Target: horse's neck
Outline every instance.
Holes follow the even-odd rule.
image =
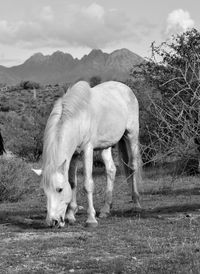
[[[71,121],[72,122],[68,122],[64,125],[63,126],[60,131],[60,136],[58,146],[58,155],[59,163],[61,163],[62,164],[66,159],[68,163],[69,162],[71,161],[72,156],[74,153],[76,149],[79,144],[78,132],[76,123],[74,123]]]

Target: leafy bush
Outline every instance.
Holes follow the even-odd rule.
[[[34,112],[36,113],[20,115],[14,112],[0,113],[0,118],[3,124],[2,129],[2,134],[4,138],[5,144],[5,148],[11,151],[18,156],[26,159],[32,161],[38,160],[42,152],[43,134],[44,129],[48,115],[39,111]]]
[[[4,96],[0,94],[0,102],[2,101],[2,104],[0,103],[0,119],[2,134],[4,138],[5,144],[5,148],[11,151],[15,154],[20,157],[26,158],[27,160],[34,161],[38,160],[42,152],[43,138],[43,134],[47,119],[52,108],[53,103],[59,96],[63,94],[63,91],[58,89],[53,91],[49,90],[38,90],[36,94],[36,98],[34,97],[32,92],[27,90],[22,90],[14,91],[10,93],[6,92]],[[5,112],[5,106],[8,106],[8,110],[7,108]]]
[[[102,82],[102,80],[100,76],[94,76],[90,78],[89,81],[91,87],[94,87]]]
[[[158,46],[152,45],[152,58],[140,66],[138,71],[132,71],[132,75],[138,79],[145,81],[151,87],[160,92],[160,98],[152,98],[150,106],[151,114],[155,122],[150,124],[149,123],[150,145],[157,156],[156,161],[164,160],[168,157],[178,159],[189,159],[198,157],[194,139],[200,139],[200,133],[199,129],[200,121],[200,60],[200,32],[195,29],[193,29],[179,35],[172,37],[171,41],[165,42]]]
[[[26,80],[28,81],[21,81],[20,83],[20,87],[23,89],[39,89],[40,88],[40,84],[33,81],[32,81]]]
[[[142,162],[146,165],[148,165],[152,160],[156,153],[154,146],[152,146],[152,134],[151,132],[155,130],[157,125],[155,121],[155,118],[152,112],[151,105],[153,100],[160,97],[160,94],[158,90],[156,90],[150,86],[147,82],[141,79],[128,79],[125,83],[126,85],[130,87],[136,96],[138,100],[139,104],[139,110],[140,116],[139,114],[140,126],[140,142],[141,150]]]
[[[30,168],[27,163],[20,159],[16,158],[10,159],[6,159],[5,157],[1,157],[0,160],[0,201],[18,202],[21,198],[22,200],[23,195],[28,192],[29,188],[29,181],[31,176],[31,172]]]

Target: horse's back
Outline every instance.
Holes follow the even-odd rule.
[[[113,100],[119,100],[123,102],[124,101],[128,103],[130,100],[135,101],[136,105],[137,104],[137,100],[134,94],[130,88],[126,85],[120,82],[114,81],[107,81],[109,82],[105,82],[96,86],[91,89],[92,93],[94,96],[101,97],[103,100],[103,97],[107,97],[109,100],[109,98]]]
[[[125,118],[129,116],[133,117],[134,116],[138,118],[138,102],[136,97],[130,88],[126,85],[120,82],[112,81],[108,81],[110,82],[105,82],[99,85],[98,85],[91,89],[91,95],[92,101],[91,103],[97,113],[99,111],[103,116],[105,111],[108,114],[114,115],[114,113],[118,114],[119,115],[120,114],[122,118],[127,119]],[[99,112],[98,115],[100,115]]]
[[[126,130],[134,124],[137,128],[138,120],[138,103],[136,98],[132,91],[129,87],[122,83],[113,81],[109,81],[101,84],[91,89],[91,96],[92,118],[93,123],[92,124],[93,139],[95,140],[95,146],[110,146],[118,142],[121,138]]]

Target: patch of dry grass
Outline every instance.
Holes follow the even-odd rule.
[[[1,257],[0,266],[1,273],[74,273],[78,274],[101,273],[160,273],[200,273],[200,214],[199,185],[197,177],[186,177],[178,178],[171,184],[172,177],[168,176],[158,177],[154,180],[145,176],[143,184],[142,205],[144,210],[138,213],[132,211],[132,206],[129,202],[129,189],[121,175],[117,176],[115,185],[113,207],[110,217],[106,219],[99,219],[99,226],[95,229],[88,229],[84,227],[87,216],[87,202],[82,188],[83,184],[83,177],[79,173],[78,184],[78,204],[85,207],[77,213],[77,221],[74,226],[67,226],[60,230],[47,228],[44,224],[45,220],[45,201],[44,196],[38,197],[38,192],[32,192],[32,198],[13,204],[5,204],[0,207],[0,239],[1,243],[0,250]],[[98,212],[103,203],[105,180],[104,175],[96,175],[95,180],[96,189],[94,197],[95,207]],[[31,183],[35,191],[39,189],[34,175],[30,174]],[[165,189],[170,182],[170,191]]]
[[[24,195],[24,194],[28,193],[31,189],[31,185],[33,182],[31,184],[31,172],[30,165],[28,164],[24,161],[16,157],[12,158],[0,157],[0,199],[1,203],[3,201],[16,202],[22,199]]]

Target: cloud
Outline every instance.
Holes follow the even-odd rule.
[[[178,10],[174,10],[168,15],[167,20],[167,24],[165,34],[168,36],[172,34],[184,32],[189,29],[193,27],[194,27],[194,21],[191,17],[189,12],[181,9],[176,9]]]
[[[140,34],[143,36],[147,36],[151,33],[156,29],[156,24],[154,24],[145,19],[140,19],[142,20],[137,21],[135,25],[135,28],[139,30]]]
[[[45,6],[44,8],[43,6],[40,16],[40,18],[45,21],[52,21],[54,18],[54,14],[52,9],[51,6]]]
[[[9,45],[11,44],[26,48],[31,48],[35,49],[43,47],[47,47],[51,48],[73,46],[95,48],[103,48],[107,46],[115,45],[124,41],[131,41],[137,43],[142,39],[142,33],[147,31],[149,28],[148,23],[138,24],[135,28],[132,19],[126,15],[124,11],[120,11],[116,9],[106,9],[102,6],[96,3],[93,3],[87,6],[81,6],[77,4],[64,4],[64,6],[57,6],[54,9],[50,6],[44,6],[39,13],[25,21],[8,21],[4,20],[0,21],[0,43]]]
[[[14,64],[18,64],[22,62],[22,60],[17,58],[5,58],[4,54],[1,54],[0,57],[0,64],[2,64],[6,66],[9,66]]]
[[[91,17],[92,18],[97,18],[98,20],[102,20],[105,14],[105,11],[103,7],[95,3],[92,3],[91,5],[85,8],[83,8],[83,13],[87,16]]]

